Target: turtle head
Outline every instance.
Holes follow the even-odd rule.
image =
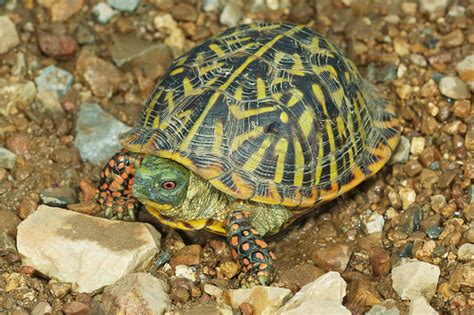
[[[171,160],[157,157],[152,155],[145,155],[137,169],[132,190],[132,195],[145,205],[157,210],[166,216],[168,211],[180,206],[185,199],[187,194],[190,175],[190,171],[183,166]]]

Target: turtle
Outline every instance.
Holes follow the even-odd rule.
[[[206,40],[175,60],[159,80],[144,106],[136,125],[119,138],[123,149],[112,157],[101,173],[97,199],[108,217],[135,219],[135,213],[140,205],[165,225],[184,230],[207,230],[226,237],[233,256],[240,268],[239,280],[242,286],[266,285],[272,282],[275,274],[274,255],[263,237],[279,231],[304,214],[350,190],[380,170],[395,149],[400,137],[399,122],[394,105],[361,76],[354,63],[344,56],[341,50],[320,34],[306,26],[287,23],[253,23],[232,27]]]

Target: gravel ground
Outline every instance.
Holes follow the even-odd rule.
[[[16,226],[44,203],[96,215],[97,209],[91,202],[100,171],[100,163],[109,153],[95,155],[96,142],[81,141],[80,135],[88,126],[78,118],[86,103],[100,104],[94,117],[101,117],[97,123],[110,119],[110,125],[104,123],[104,134],[92,136],[99,143],[112,128],[125,128],[119,122],[132,126],[153,85],[173,59],[208,37],[236,24],[257,21],[284,21],[307,24],[344,49],[366,78],[373,82],[397,107],[402,123],[402,142],[390,163],[378,174],[341,198],[324,206],[270,239],[270,245],[278,256],[276,286],[296,291],[329,270],[339,271],[348,285],[344,304],[353,314],[361,314],[388,299],[404,314],[411,305],[395,288],[394,269],[402,262],[414,259],[439,267],[440,275],[430,305],[439,313],[467,314],[474,306],[473,286],[474,200],[474,107],[471,100],[474,87],[474,2],[466,1],[271,0],[239,1],[176,0],[120,1],[108,1],[115,9],[95,0],[11,1],[0,0],[0,313],[15,310],[21,315],[48,305],[56,312],[75,314],[92,312],[101,294],[75,294],[65,283],[55,283],[22,263],[15,247]],[[231,259],[224,239],[203,232],[184,233],[157,227],[163,233],[162,252],[147,269],[152,274],[167,280],[174,311],[220,302],[219,297],[200,280],[193,281],[176,275],[176,265],[193,266],[193,272],[206,278],[208,283],[221,289],[237,288],[237,266]],[[139,220],[158,224],[148,214],[140,213]],[[244,315],[251,312],[245,305],[239,308]]]

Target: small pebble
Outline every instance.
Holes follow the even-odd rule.
[[[125,12],[133,12],[138,6],[140,2],[140,0],[108,0],[108,5],[113,8],[120,11]]]
[[[13,169],[15,166],[17,155],[14,153],[2,147],[0,147],[0,168]]]
[[[427,62],[423,55],[419,54],[414,54],[410,55],[410,61],[415,64],[421,67],[425,67],[427,66]]]
[[[460,79],[467,83],[472,91],[474,91],[474,54],[473,54],[466,57],[460,62],[456,65],[456,71],[458,72]]]
[[[410,141],[407,137],[401,136],[400,141],[397,147],[395,152],[392,156],[389,163],[390,165],[397,164],[403,164],[407,162],[409,157],[410,149]]]
[[[53,91],[57,93],[57,95],[62,96],[66,94],[71,87],[73,82],[73,77],[70,73],[55,66],[53,65],[42,69],[39,73],[35,80],[36,85],[38,89],[38,92],[45,91]]]
[[[470,243],[466,243],[462,245],[461,245],[459,249],[458,248],[458,253],[457,253],[459,260],[467,262],[474,260],[474,244]]]
[[[209,284],[205,283],[203,287],[204,292],[208,294],[217,298],[219,298],[223,296],[223,290],[214,285]]]
[[[426,141],[424,137],[413,137],[411,141],[410,150],[410,152],[414,155],[418,155],[422,153],[425,147],[425,145]]]
[[[113,17],[118,13],[113,9],[106,3],[105,2],[101,2],[97,4],[96,4],[92,10],[92,12],[99,23],[104,24],[106,24],[110,22]]]
[[[229,27],[232,27],[237,25],[242,16],[242,12],[240,6],[239,6],[232,0],[226,4],[221,13],[220,18],[220,23],[225,25]]]
[[[196,274],[192,267],[185,265],[177,265],[175,268],[175,276],[179,278],[184,278],[194,282],[197,278],[196,279]]]
[[[434,225],[430,227],[426,230],[427,235],[431,238],[429,239],[435,240],[439,239],[440,234],[442,233],[444,229],[442,227],[434,226]]]
[[[204,0],[203,3],[203,9],[206,13],[207,12],[213,11],[219,9],[221,5],[220,0]]]
[[[400,188],[399,192],[401,200],[402,200],[402,208],[404,209],[408,209],[410,205],[414,203],[416,199],[416,193],[413,189],[409,188]]]
[[[449,1],[450,0],[420,0],[420,8],[421,12],[428,13],[433,13],[437,11],[443,13],[444,13],[447,8]]]
[[[384,217],[376,212],[371,212],[370,210],[362,215],[361,214],[362,223],[364,224],[364,228],[367,234],[377,233],[382,231],[385,222]]]
[[[19,37],[14,24],[7,16],[0,16],[0,55],[7,53],[11,49],[17,46],[20,42]]]
[[[441,79],[439,85],[440,91],[443,95],[453,99],[465,99],[469,98],[470,94],[467,84],[457,77],[450,76],[446,76]]]

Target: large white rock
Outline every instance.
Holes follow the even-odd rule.
[[[314,281],[302,287],[300,291],[295,294],[278,312],[278,314],[286,315],[293,314],[320,314],[352,314],[342,305],[342,301],[346,293],[346,289],[347,285],[338,272],[328,272],[318,278]]]
[[[420,314],[427,315],[438,315],[438,312],[427,302],[425,298],[421,297],[411,300],[410,304],[409,315],[416,315]]]
[[[169,288],[166,282],[151,275],[146,273],[134,273],[126,276],[112,285],[105,288],[102,297],[102,301],[100,306],[104,314],[162,314],[170,309],[171,300],[167,293]]]
[[[23,264],[31,266],[43,273],[62,282],[72,282],[74,292],[90,292],[115,282],[127,274],[131,273],[147,264],[159,250],[161,235],[150,225],[142,223],[115,221],[94,217],[58,208],[54,208],[42,205],[32,214],[18,226],[17,243],[18,251],[23,257]]]
[[[412,261],[396,267],[392,269],[392,285],[395,290],[403,300],[413,300],[420,297],[423,297],[430,301],[436,291],[438,279],[439,279],[440,271],[439,267],[425,262],[417,261]]]
[[[245,289],[229,290],[225,292],[225,296],[228,303],[234,308],[238,309],[240,304],[245,303],[251,304],[255,315],[264,314],[274,314],[276,310],[284,304],[291,296],[291,290],[285,288],[281,288],[264,286],[257,286],[250,289]]]

